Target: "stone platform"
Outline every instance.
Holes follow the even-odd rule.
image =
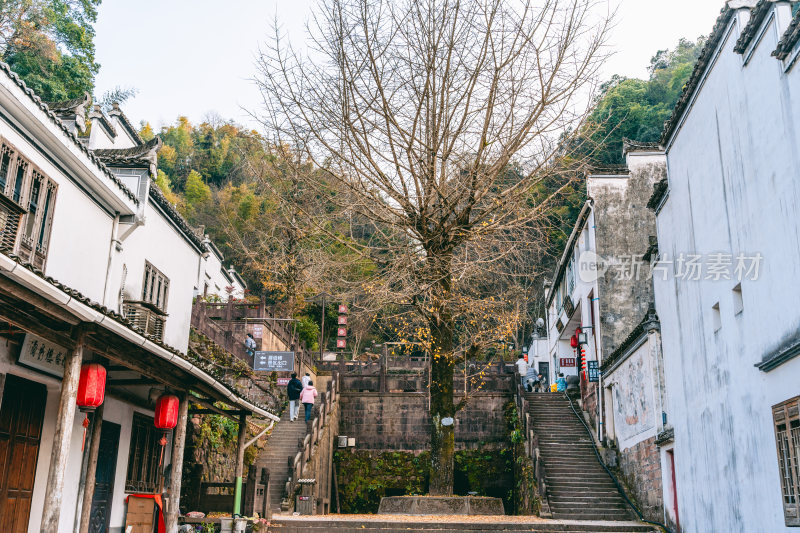
[[[410,515],[414,516],[431,515],[481,515],[485,516],[505,514],[502,499],[496,498],[473,496],[454,496],[450,497],[434,496],[394,496],[382,498],[379,507],[378,514],[389,515]]]

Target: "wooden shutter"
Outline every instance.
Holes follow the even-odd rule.
[[[782,496],[785,518],[786,526],[800,526],[800,409],[800,397],[798,397],[773,407],[773,414]]]

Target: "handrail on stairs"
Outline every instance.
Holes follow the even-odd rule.
[[[592,431],[586,423],[583,417],[575,408],[572,400],[567,394],[564,390],[564,396],[567,400],[572,411],[582,424],[590,438],[592,448],[600,464],[610,477],[625,501],[630,506],[641,521],[658,527],[667,533],[673,533],[665,524],[648,520],[645,519],[642,513],[634,503],[630,499],[617,478],[605,463],[597,448]]]

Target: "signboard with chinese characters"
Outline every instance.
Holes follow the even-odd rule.
[[[255,351],[254,364],[253,369],[257,371],[266,371],[289,372],[294,370],[295,351]]]
[[[588,382],[599,382],[599,368],[598,361],[589,360],[587,362],[587,366]]]
[[[26,334],[20,353],[18,360],[18,364],[61,378],[63,377],[64,371],[65,360],[67,353],[66,349],[32,334]]]
[[[285,386],[289,384],[290,378],[277,378],[277,385],[280,386]]]
[[[346,348],[346,340],[343,338],[339,338],[341,339],[337,339],[337,348]]]
[[[339,327],[337,330],[337,336],[341,337],[345,337],[347,336],[347,332],[346,328],[342,327]]]
[[[576,367],[577,363],[576,362],[576,358],[561,358],[559,362],[559,366],[562,367]]]
[[[346,325],[347,323],[347,316],[345,315],[340,315],[338,318],[338,324],[341,325]]]
[[[263,328],[264,326],[260,324],[254,324],[253,327],[252,333],[254,338],[263,338]]]

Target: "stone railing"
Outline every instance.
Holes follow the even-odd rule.
[[[194,329],[237,357],[252,366],[253,357],[247,353],[244,343],[247,333],[252,331],[256,326],[260,326],[264,340],[270,338],[269,346],[264,345],[259,349],[294,351],[296,360],[295,371],[301,373],[314,367],[313,356],[296,334],[290,320],[282,319],[275,316],[275,308],[261,303],[247,303],[231,301],[221,303],[209,302],[199,299],[192,306],[191,325]]]
[[[534,474],[536,481],[536,489],[540,497],[541,505],[540,516],[548,518],[552,516],[549,504],[546,477],[546,465],[541,455],[538,435],[534,432],[530,412],[530,405],[524,394],[525,392],[520,382],[520,377],[518,373],[514,374],[516,386],[516,399],[518,415],[524,432],[526,443],[525,445],[526,453],[531,459],[533,464]]]
[[[389,392],[416,392],[427,391],[429,387],[429,378],[428,361],[422,358],[416,359],[397,357],[390,357],[372,361],[316,361],[317,372],[335,371],[340,375],[341,391]],[[454,373],[454,390],[471,392],[480,390],[490,392],[503,391],[514,393],[514,365],[506,362],[494,362],[489,364],[481,363],[470,363],[467,368],[468,376],[464,377],[464,365],[456,366]],[[478,376],[479,369],[484,372]]]
[[[316,507],[320,515],[329,513],[330,497],[329,491],[330,483],[329,475],[332,462],[334,432],[338,430],[338,408],[339,374],[334,372],[327,386],[326,392],[321,395],[321,401],[313,419],[308,421],[306,434],[298,443],[298,452],[293,456],[288,456],[289,476],[286,484],[284,497],[281,506],[283,510],[290,510],[294,508],[294,498],[300,487],[299,480],[312,478],[316,480]]]

